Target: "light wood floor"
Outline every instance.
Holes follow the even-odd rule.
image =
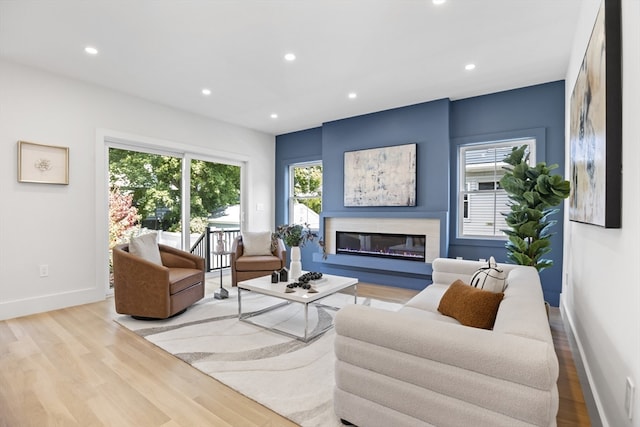
[[[109,298],[105,301],[0,322],[0,427],[91,426],[266,426],[295,426],[295,424],[205,375],[114,322],[113,300]],[[552,309],[551,325],[560,365],[558,426],[589,426],[589,420],[570,350],[557,309]],[[416,292],[359,283],[359,295],[400,302],[407,300]],[[220,283],[214,279],[208,290],[218,287]]]

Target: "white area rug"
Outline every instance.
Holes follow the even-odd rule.
[[[125,315],[114,319],[120,324],[210,376],[300,425],[329,427],[342,425],[333,410],[334,366],[335,358],[333,348],[335,333],[333,328],[306,344],[300,341],[239,320],[236,288],[232,288],[228,300],[215,300],[212,294],[191,307],[183,314],[172,319],[160,321],[139,321]],[[252,319],[257,322],[299,333],[303,328],[304,314],[303,305],[294,303]],[[242,298],[243,313],[256,311],[282,301],[277,299],[243,291]],[[310,329],[322,328],[332,321],[336,311],[319,306],[309,306]],[[339,307],[353,303],[353,295],[337,294],[321,300],[322,304]],[[358,304],[365,304],[396,311],[401,305],[369,299],[358,298]]]

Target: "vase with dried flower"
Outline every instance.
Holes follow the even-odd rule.
[[[287,224],[278,226],[276,230],[276,235],[283,239],[284,243],[291,248],[290,257],[291,259],[289,271],[289,275],[290,279],[295,280],[302,275],[301,255],[300,250],[307,242],[313,241],[317,241],[319,245],[323,248],[323,255],[324,253],[324,243],[317,232],[310,229],[308,222],[303,224]]]

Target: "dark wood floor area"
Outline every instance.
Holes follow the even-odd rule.
[[[575,366],[571,349],[563,324],[559,309],[551,307],[550,312],[550,324],[556,352],[559,362],[559,371],[558,386],[560,402],[557,418],[558,426],[590,426],[591,424],[587,407],[581,386],[577,370]]]
[[[114,322],[113,299],[104,301],[0,322],[0,427],[39,426],[214,426],[291,426],[295,424],[205,375]],[[590,426],[589,418],[569,346],[558,310],[552,308],[550,322],[560,366],[558,426]],[[415,292],[371,285],[359,284],[359,295],[401,302],[408,300]],[[215,280],[212,290],[220,285]]]

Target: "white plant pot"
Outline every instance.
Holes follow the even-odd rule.
[[[301,256],[300,247],[296,246],[291,247],[291,251],[290,256],[291,259],[289,271],[289,281],[296,281],[302,274]]]

